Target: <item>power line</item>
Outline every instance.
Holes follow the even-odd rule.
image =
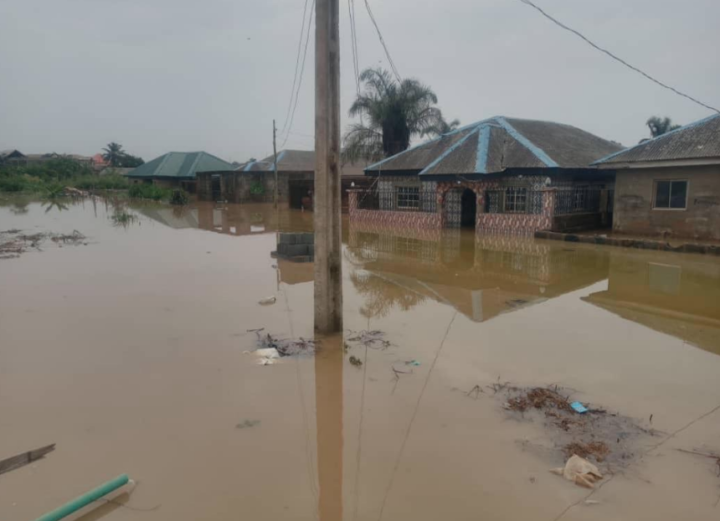
[[[315,7],[315,0],[313,0],[308,21],[307,37],[306,39],[304,52],[297,88],[295,95],[295,100],[290,119],[289,125],[287,128],[287,133],[280,148],[283,149],[289,137],[289,133],[292,129],[295,114],[297,107],[304,74],[305,66],[310,38],[310,33],[313,15]]]
[[[387,58],[391,68],[398,82],[402,82],[401,76],[400,76],[386,44],[376,20],[373,14],[368,0],[365,1],[366,8],[373,24],[377,32],[380,41],[384,49]]]
[[[359,57],[357,41],[357,35],[355,11],[355,7],[354,0],[348,0],[348,9],[350,21],[351,37],[351,46],[352,50],[354,71],[357,90],[360,95],[359,66]]]
[[[547,13],[541,8],[529,0],[519,0],[523,3],[535,9],[548,19],[560,27],[574,34],[579,37],[591,46],[627,67],[645,77],[656,84],[681,96],[705,108],[712,110],[716,112],[720,112],[718,109],[704,103],[658,80],[609,51],[599,46],[590,40],[578,31],[564,24]]]
[[[302,23],[301,24],[301,29],[300,38],[298,42],[298,46],[294,76],[288,108],[285,121],[282,130],[280,131],[281,135],[287,127],[290,115],[297,80],[303,39],[305,31],[305,21],[307,12],[308,0],[305,0]]]

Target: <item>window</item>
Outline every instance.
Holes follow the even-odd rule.
[[[490,191],[485,191],[485,213],[501,213],[502,192],[498,190],[494,190]]]
[[[405,210],[415,210],[419,209],[420,203],[420,188],[417,186],[397,186],[397,208]]]
[[[527,200],[527,188],[511,188],[513,187],[507,189],[505,196],[505,212],[510,213],[525,213]]]
[[[654,208],[659,209],[685,209],[687,202],[687,181],[655,181],[655,188]]]
[[[578,187],[574,190],[573,197],[573,210],[581,211],[587,209],[588,195],[588,187]]]

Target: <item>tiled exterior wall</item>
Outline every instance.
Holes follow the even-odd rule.
[[[380,227],[389,227],[415,229],[441,229],[441,217],[439,213],[435,213],[411,211],[362,210],[357,208],[358,195],[359,191],[349,190],[349,213],[351,219],[373,224]]]
[[[421,229],[425,228],[440,229],[448,226],[446,207],[451,197],[458,198],[458,194],[467,188],[475,192],[477,199],[476,229],[477,233],[494,232],[524,234],[551,228],[554,208],[554,191],[545,188],[545,177],[537,176],[520,179],[516,178],[508,181],[472,181],[427,183],[423,181],[423,189],[435,189],[437,201],[436,212],[406,212],[379,210],[361,210],[357,208],[357,200],[358,192],[351,192],[349,208],[351,219],[376,224],[383,227],[410,228]],[[493,214],[485,213],[484,191],[519,185],[536,190],[543,190],[543,207],[542,214]],[[384,184],[381,188],[381,194],[391,194],[394,182],[413,180],[413,178],[395,178],[379,181]],[[380,200],[381,207],[390,205]]]

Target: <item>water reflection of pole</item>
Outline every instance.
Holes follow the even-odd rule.
[[[318,472],[319,491],[318,508],[320,521],[342,521],[343,515],[342,499],[343,455],[343,339],[341,334],[315,338],[319,346],[315,358],[315,375],[316,397]]]

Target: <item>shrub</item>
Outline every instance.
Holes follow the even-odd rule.
[[[131,185],[128,194],[130,198],[141,199],[147,199],[157,201],[170,198],[171,192],[167,189],[161,188],[155,185],[142,183],[143,184],[135,184]]]
[[[128,180],[123,176],[116,174],[110,174],[103,176],[84,176],[74,180],[70,183],[77,188],[83,190],[118,190],[127,189],[129,185]]]
[[[174,189],[170,197],[170,204],[175,205],[183,206],[189,203],[189,194],[181,189]]]

